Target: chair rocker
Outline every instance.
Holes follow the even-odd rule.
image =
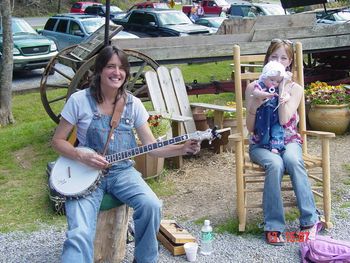
[[[245,231],[247,216],[247,209],[262,208],[261,202],[257,203],[256,200],[262,200],[252,196],[253,193],[262,193],[265,174],[264,170],[258,165],[250,162],[248,151],[248,139],[244,137],[243,122],[243,98],[242,86],[254,80],[258,79],[260,72],[254,72],[256,68],[262,68],[262,63],[264,60],[264,55],[240,55],[240,46],[234,45],[234,68],[233,75],[235,88],[237,117],[237,128],[239,133],[230,135],[229,140],[233,142],[235,146],[236,177],[237,213],[239,224],[239,231]],[[311,131],[306,130],[305,103],[304,94],[298,109],[300,119],[299,126],[299,131],[304,142],[303,147],[303,157],[309,178],[317,183],[312,185],[312,190],[315,196],[322,200],[320,203],[323,209],[323,216],[321,219],[327,228],[332,228],[331,217],[331,201],[330,178],[329,139],[335,137],[334,133],[327,132]],[[293,80],[303,87],[304,85],[302,45],[298,41],[295,45]],[[313,156],[308,153],[307,144],[307,136],[313,136],[317,138],[321,144],[321,152],[319,156]],[[286,186],[287,181],[282,183],[282,191],[294,191],[290,184]],[[296,202],[288,202],[284,201],[284,206],[296,206]]]

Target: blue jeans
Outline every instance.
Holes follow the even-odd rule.
[[[281,192],[281,186],[282,178],[285,172],[289,173],[297,201],[297,205],[300,212],[300,216],[299,220],[301,226],[307,226],[315,224],[318,220],[318,215],[316,209],[315,203],[311,188],[304,165],[304,162],[302,158],[302,149],[300,144],[296,143],[290,143],[285,146],[285,150],[279,155],[273,153],[268,150],[255,145],[250,145],[250,157],[252,161],[264,167],[265,171],[265,177],[263,197],[264,227],[264,231],[277,231],[284,232],[285,226],[285,221],[283,203]]]
[[[101,183],[97,189],[91,194],[81,199],[67,201],[65,205],[68,225],[67,238],[64,245],[62,257],[62,262],[87,263],[93,262],[93,247],[96,228],[97,217],[104,190],[114,195],[121,201],[134,209],[133,217],[135,226],[135,257],[138,263],[146,262],[149,263],[157,262],[158,254],[158,244],[156,236],[159,229],[161,210],[161,205],[159,200],[137,171],[132,167],[120,170],[113,171],[107,176],[103,178]]]

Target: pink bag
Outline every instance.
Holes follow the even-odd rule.
[[[307,240],[306,242],[300,243],[300,248],[302,263],[310,263],[308,262],[317,263],[343,263],[350,262],[350,242],[341,240],[336,240],[329,236],[316,235],[316,238],[313,240]],[[319,224],[317,228],[319,230],[321,229],[322,223],[317,223]]]

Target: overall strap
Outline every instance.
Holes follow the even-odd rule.
[[[89,88],[87,89],[86,90],[86,95],[88,99],[91,109],[93,114],[97,114],[99,113],[98,111],[96,102],[94,98],[92,97],[90,88]]]
[[[107,151],[109,143],[114,130],[118,125],[126,103],[125,100],[124,96],[121,96],[119,100],[115,103],[114,109],[110,124],[111,128],[103,151],[103,155],[104,157]]]

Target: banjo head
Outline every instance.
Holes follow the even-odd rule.
[[[59,193],[67,197],[80,197],[84,195],[89,193],[89,189],[96,184],[100,176],[100,171],[94,168],[80,162],[61,156],[60,156],[55,163],[53,168],[51,172],[50,181],[50,185]],[[83,147],[77,147],[81,150],[94,153],[95,151],[89,148]]]

